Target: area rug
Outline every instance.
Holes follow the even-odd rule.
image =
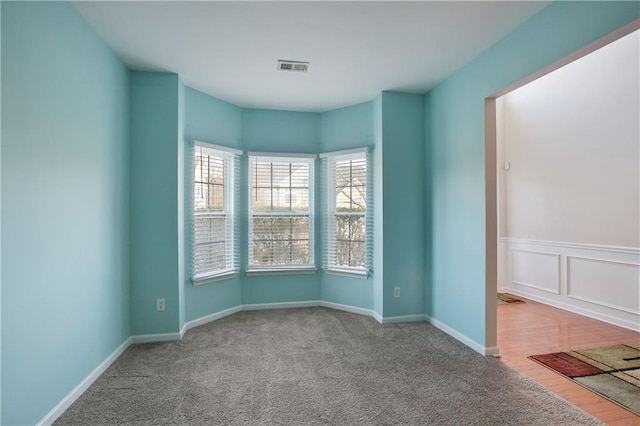
[[[600,395],[640,416],[640,342],[624,344],[563,352],[534,355],[529,358],[558,373],[565,376],[586,388]]]
[[[506,293],[497,293],[498,304],[502,304],[521,303],[526,303],[526,302],[511,295]]]

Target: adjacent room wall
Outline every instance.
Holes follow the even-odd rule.
[[[504,201],[502,245],[504,274],[500,286],[505,290],[632,328],[640,330],[639,246],[640,206],[640,33],[635,32],[504,96],[503,117],[498,117],[503,129],[502,145],[504,158],[511,166],[510,170],[500,170]]]
[[[367,147],[373,148],[374,144],[373,129],[373,102],[367,102],[327,112],[321,114],[321,152],[330,152],[354,148]],[[366,279],[323,273],[321,277],[321,300],[328,302],[368,309],[373,309],[373,277],[371,276]],[[322,181],[319,187],[322,192],[328,190]],[[318,235],[322,237],[322,231],[319,227]],[[373,211],[373,205],[368,207]]]
[[[123,64],[68,3],[2,2],[2,176],[2,420],[2,425],[35,424],[129,337],[129,74]]]
[[[506,174],[506,207],[507,237],[628,247],[638,247],[640,235],[639,186],[640,90],[639,77],[640,42],[638,31],[504,96],[505,160],[511,162],[511,169]]]
[[[431,258],[432,263],[430,295],[427,313],[436,320],[482,346],[493,346],[496,342],[486,342],[485,301],[485,216],[484,99],[638,18],[640,11],[636,2],[558,2],[553,3],[427,94],[425,104],[427,126],[426,130],[428,183],[431,187],[431,222],[427,224],[432,236]]]

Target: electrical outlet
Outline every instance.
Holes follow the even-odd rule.
[[[159,298],[157,299],[156,300],[156,310],[159,311],[165,311],[165,299],[163,298]]]
[[[400,296],[400,287],[394,287],[393,296],[395,298],[399,298]]]

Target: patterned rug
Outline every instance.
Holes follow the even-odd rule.
[[[618,345],[530,356],[529,358],[558,373],[563,375],[579,384],[640,416],[640,342]]]
[[[522,303],[526,303],[526,302],[511,295],[507,293],[497,293],[498,304]]]

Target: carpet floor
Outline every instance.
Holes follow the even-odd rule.
[[[96,425],[117,424],[144,425],[355,425],[597,425],[599,421],[493,358],[482,356],[427,323],[389,324],[381,325],[369,317],[323,308],[304,308],[283,310],[245,311],[190,330],[182,341],[132,346],[57,420],[56,424]]]

